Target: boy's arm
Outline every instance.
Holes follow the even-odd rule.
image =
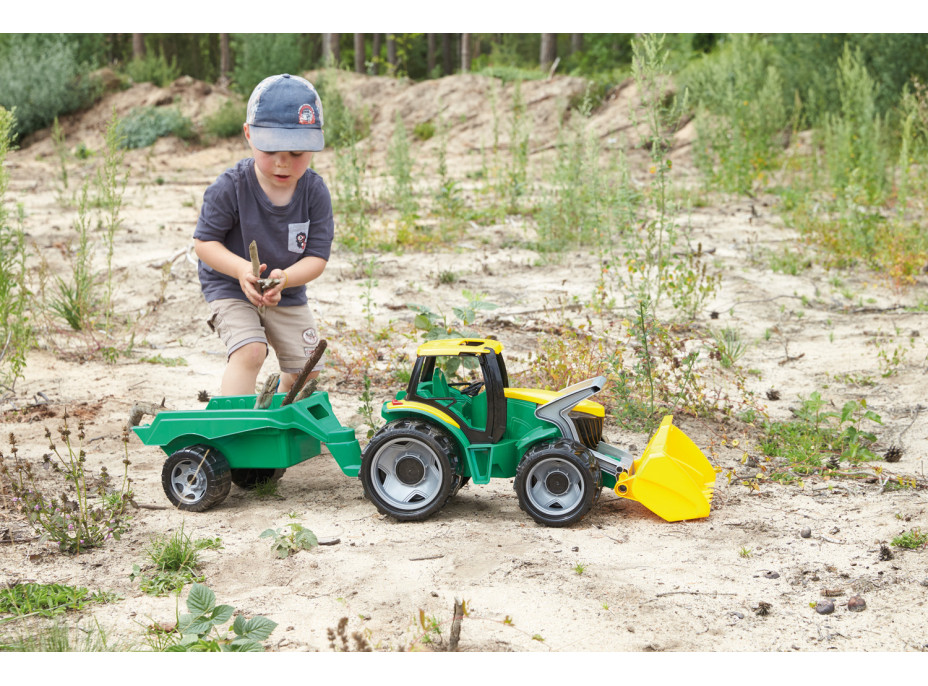
[[[266,305],[278,305],[282,289],[304,285],[318,278],[323,272],[328,262],[317,256],[306,256],[284,270],[280,269],[275,269],[270,272],[269,278],[283,279],[282,283],[267,291],[263,294]]]
[[[205,241],[194,238],[196,256],[214,270],[238,280],[243,293],[250,302],[256,306],[268,305],[257,286],[257,277],[254,276],[251,262],[235,254],[226,248],[220,241]],[[260,272],[266,269],[266,265],[262,264]],[[277,299],[279,302],[279,291]]]

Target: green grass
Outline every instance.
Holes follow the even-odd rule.
[[[19,617],[33,615],[49,617],[65,613],[69,610],[80,610],[94,602],[104,603],[118,599],[115,594],[99,591],[92,593],[83,587],[76,587],[60,584],[25,583],[0,590],[0,614],[17,616]]]
[[[201,582],[204,578],[199,572],[200,563],[199,554],[203,549],[218,549],[222,547],[220,538],[212,539],[208,538],[195,540],[185,533],[183,527],[171,537],[161,536],[152,538],[145,551],[153,569],[150,573],[143,573],[140,565],[134,565],[130,580],[138,579],[142,591],[150,595],[160,596],[179,591],[188,583]]]

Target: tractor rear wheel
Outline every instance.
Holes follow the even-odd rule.
[[[538,444],[529,449],[518,466],[514,483],[520,506],[538,523],[552,527],[568,526],[582,519],[592,507],[601,488],[601,472],[592,453],[581,444],[568,439],[561,439],[554,442]]]
[[[456,479],[457,457],[452,439],[441,429],[425,421],[410,419],[400,419],[387,424],[373,437],[363,453],[359,476],[363,485],[365,496],[373,502],[379,511],[402,521],[414,521],[426,519],[443,507],[451,496],[455,486],[460,484],[460,479]]]
[[[231,469],[231,480],[234,485],[246,490],[253,490],[260,484],[268,482],[276,482],[280,480],[284,474],[285,469],[253,468]]]
[[[203,445],[196,445],[176,451],[166,459],[162,471],[162,483],[165,494],[174,506],[181,510],[195,512],[201,512],[221,503],[227,497],[231,487],[231,470],[225,457],[216,449]]]

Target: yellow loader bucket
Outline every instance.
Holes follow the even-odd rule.
[[[640,458],[634,460],[631,471],[619,475],[614,490],[618,496],[637,501],[662,518],[671,522],[708,516],[713,495],[716,473],[703,453],[683,431],[672,425],[673,416],[666,416]]]

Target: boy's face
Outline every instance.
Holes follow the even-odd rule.
[[[255,168],[262,185],[266,183],[272,188],[280,190],[293,190],[311,162],[312,153],[299,151],[265,152],[258,150],[252,143],[247,124],[244,124],[244,131],[255,160]]]

